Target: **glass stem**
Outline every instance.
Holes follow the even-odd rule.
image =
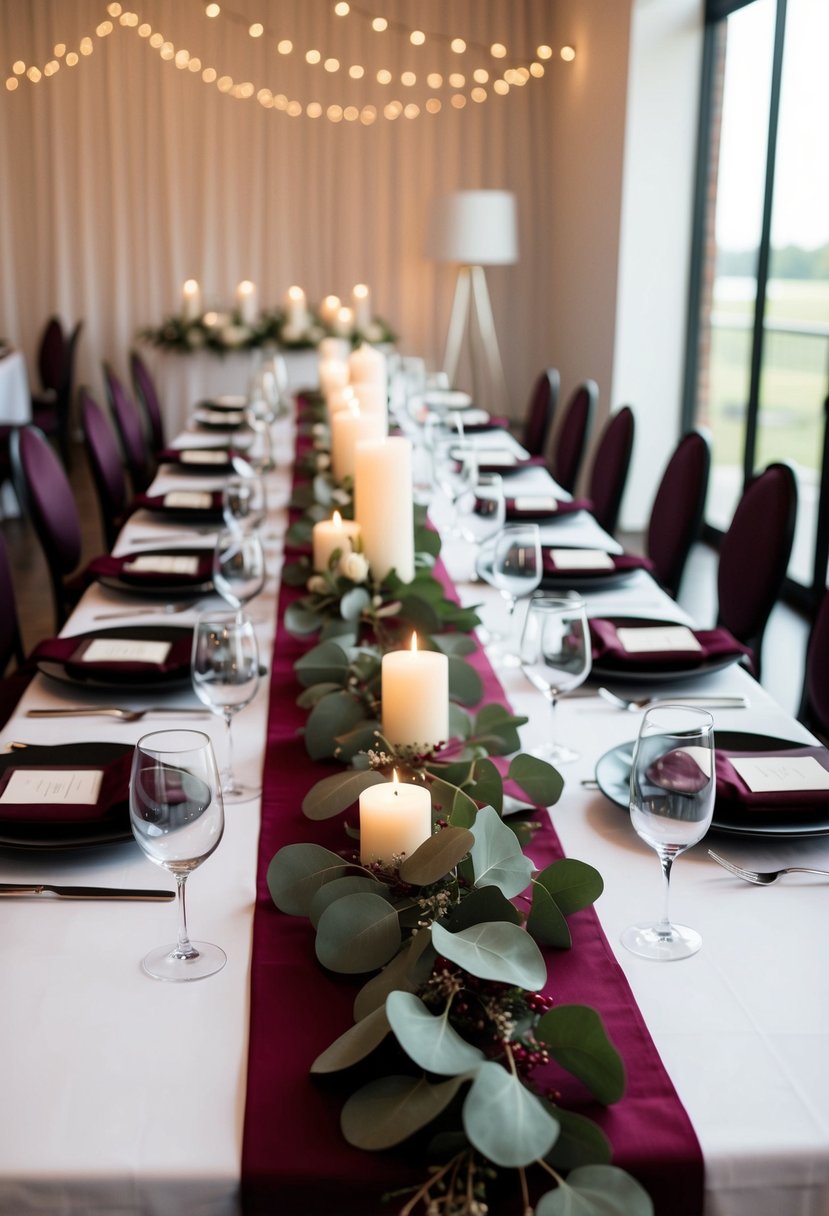
[[[548,694],[548,701],[550,705],[551,713],[550,722],[551,720],[550,739],[551,746],[555,746],[555,741],[556,732],[555,727],[557,718],[556,711],[558,696],[551,690]]]
[[[669,911],[670,883],[670,878],[671,870],[674,858],[669,854],[661,853],[659,854],[663,877],[663,912],[659,927],[660,932],[670,933],[671,925]]]
[[[175,959],[186,960],[198,958],[198,952],[190,941],[187,926],[185,892],[185,885],[188,874],[175,874],[176,883],[178,918],[178,926],[177,943],[174,953]]]
[[[234,769],[233,738],[232,731],[232,713],[225,711],[224,716],[227,728],[227,749],[228,753],[227,774],[225,784],[225,791],[232,794],[235,790],[236,784]]]

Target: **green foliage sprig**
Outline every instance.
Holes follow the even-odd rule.
[[[237,309],[224,313],[206,313],[191,321],[179,315],[168,316],[158,327],[146,327],[139,331],[139,337],[159,348],[185,353],[206,349],[222,354],[234,351],[254,350],[271,344],[287,350],[314,349],[324,338],[332,336],[343,337],[355,348],[363,341],[375,344],[394,343],[397,335],[382,318],[375,318],[365,331],[354,329],[345,334],[338,334],[317,315],[310,315],[307,324],[299,330],[291,326],[284,309],[262,311],[253,324],[244,323]]]

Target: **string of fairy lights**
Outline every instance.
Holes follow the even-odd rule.
[[[190,72],[205,84],[236,100],[256,100],[262,107],[296,117],[370,125],[381,117],[390,120],[440,114],[445,106],[458,110],[501,96],[543,77],[554,54],[552,47],[543,43],[511,66],[504,67],[510,52],[501,41],[486,45],[474,39],[413,27],[342,0],[331,4],[336,19],[363,22],[377,39],[380,55],[387,45],[382,36],[391,35],[405,40],[423,63],[417,71],[410,67],[396,74],[386,67],[368,68],[364,63],[345,63],[316,46],[301,48],[261,21],[254,21],[220,3],[197,0],[208,23],[219,20],[237,28],[252,41],[267,40],[277,54],[274,62],[299,61],[313,71],[322,70],[331,81],[338,78],[377,86],[381,93],[380,104],[350,105],[346,98],[325,105],[313,98],[302,100],[245,79],[241,81],[173,42],[135,12],[114,1],[106,5],[106,15],[91,33],[80,38],[75,49],[62,42],[55,44],[52,57],[39,65],[15,59],[4,85],[12,93],[23,83],[34,85],[57,74],[62,67],[72,69],[93,54],[97,40],[104,40],[118,28],[130,31],[179,70]],[[558,56],[567,63],[576,58],[573,46],[562,46]],[[417,87],[429,93],[418,100],[400,100]],[[402,94],[385,99],[398,85]],[[428,58],[433,50],[441,59]]]

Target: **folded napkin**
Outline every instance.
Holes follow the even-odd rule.
[[[588,499],[559,500],[552,494],[540,494],[536,493],[506,499],[506,517],[508,521],[536,520],[574,513],[581,510],[589,510],[592,504]]]
[[[751,656],[750,650],[737,641],[726,629],[721,628],[710,630],[689,630],[698,647],[668,650],[632,652],[626,649],[619,637],[618,629],[622,627],[608,620],[592,619],[589,623],[591,637],[593,662],[602,664],[605,668],[616,666],[625,671],[644,671],[676,665],[686,669],[701,666],[711,659],[730,657]],[[642,621],[639,625],[623,626],[632,630],[665,627],[663,622]]]
[[[233,470],[237,459],[242,454],[233,448],[223,447],[207,448],[166,448],[158,452],[157,457],[158,462],[175,464],[179,469],[202,473],[225,473]]]
[[[211,579],[213,567],[213,549],[197,548],[186,548],[174,550],[141,551],[120,556],[103,555],[88,563],[87,572],[94,578],[110,577],[138,587],[158,585],[169,586],[201,586]],[[154,559],[191,559],[195,559],[195,570],[143,568]]]
[[[763,812],[812,809],[817,811],[829,809],[829,788],[792,788],[777,790],[751,790],[746,780],[735,767],[734,761],[757,759],[773,764],[780,762],[790,774],[790,784],[809,787],[811,774],[817,783],[829,787],[829,750],[820,746],[804,746],[775,751],[739,751],[734,748],[716,749],[717,804],[720,810]],[[785,777],[781,777],[781,784],[787,783]]]
[[[525,469],[536,467],[545,467],[546,463],[544,457],[520,457],[516,455],[512,463],[497,461],[487,460],[487,449],[483,448],[478,451],[477,466],[478,471],[482,473],[497,473],[507,476]]]
[[[132,502],[135,509],[141,508],[179,518],[183,521],[204,522],[221,522],[223,518],[223,500],[221,491],[208,492],[186,491],[170,491],[163,495],[138,494]]]
[[[45,785],[49,783],[49,774],[83,773],[93,771],[103,773],[95,803],[52,802],[41,800],[22,802],[0,802],[0,822],[31,823],[65,825],[100,820],[108,816],[128,818],[129,785],[132,759],[132,748],[126,748],[124,754],[107,763],[76,764],[67,758],[62,764],[57,754],[47,762],[23,765],[11,763],[0,776],[0,800],[15,773],[24,775],[43,772]],[[49,751],[62,752],[72,750],[64,747]]]
[[[31,659],[34,663],[47,662],[62,665],[68,676],[81,680],[92,678],[97,681],[134,684],[155,682],[161,678],[175,679],[189,677],[191,660],[192,629],[171,629],[168,636],[147,637],[146,629],[142,634],[137,631],[132,639],[126,629],[120,631],[117,637],[108,632],[97,636],[89,634],[72,637],[47,639],[39,643],[32,652]],[[140,660],[84,660],[83,656],[96,640],[167,644],[169,648],[160,662]]]
[[[557,565],[553,555],[554,550],[546,547],[543,551],[543,566],[545,574],[562,577],[571,576],[575,579],[604,578],[619,573],[641,569],[648,570],[652,569],[652,562],[647,558],[629,554],[608,554],[611,564],[602,563],[595,566],[579,566]]]

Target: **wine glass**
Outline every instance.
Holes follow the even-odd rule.
[[[591,646],[585,603],[578,595],[559,596],[540,594],[530,600],[522,634],[520,650],[521,666],[528,679],[549,701],[555,722],[555,709],[558,699],[583,683],[591,669]],[[534,753],[554,763],[568,763],[578,758],[579,752],[552,741]]]
[[[463,551],[466,566],[465,577],[471,581],[478,579],[478,558],[482,548],[504,528],[506,509],[503,481],[498,473],[478,473],[471,484],[469,492],[462,495],[458,502],[458,521],[461,538],[464,542]]]
[[[263,439],[263,451],[257,462],[257,466],[260,472],[265,472],[274,468],[273,439],[271,432],[271,424],[275,419],[279,401],[279,390],[275,373],[272,369],[262,368],[249,382],[247,398],[247,419],[252,429]]]
[[[457,436],[449,439],[438,439],[433,451],[434,470],[436,483],[448,502],[451,512],[449,530],[452,535],[460,537],[461,533],[458,517],[460,501],[470,493],[478,474],[476,449],[471,444],[460,442]]]
[[[658,853],[664,878],[664,905],[662,918],[658,921],[634,925],[624,931],[621,940],[628,949],[642,957],[658,960],[671,960],[689,957],[699,950],[702,938],[698,932],[685,926],[672,924],[669,915],[670,874],[673,861],[682,852],[702,839],[709,828],[713,814],[716,784],[714,761],[713,718],[709,712],[684,706],[663,704],[648,709],[643,719],[634,752],[630,781],[630,807],[632,824],[638,835]]]
[[[172,873],[176,882],[178,914],[178,941],[152,950],[143,961],[144,970],[154,978],[171,981],[189,981],[204,978],[222,969],[227,957],[219,946],[189,939],[186,916],[185,883],[189,874],[217,849],[224,830],[223,802],[216,762],[210,739],[202,732],[190,730],[165,730],[144,735],[135,746],[131,772],[129,802],[132,831],[139,846],[150,860]]]
[[[240,610],[263,590],[265,579],[265,557],[261,539],[257,531],[245,531],[235,525],[221,529],[218,535],[213,558],[213,581],[216,592],[232,607]]]
[[[266,518],[267,512],[267,501],[264,483],[261,477],[230,477],[223,486],[222,496],[223,514],[226,525],[230,528],[235,525],[243,530],[259,528]]]
[[[194,629],[191,668],[192,681],[197,697],[215,713],[224,718],[227,727],[228,761],[222,775],[222,793],[226,801],[238,802],[247,800],[259,793],[259,786],[242,785],[235,776],[233,754],[232,717],[254,699],[259,683],[259,659],[257,642],[252,621],[240,613],[207,610],[199,615]]]
[[[496,540],[493,553],[491,581],[507,604],[509,627],[511,631],[518,599],[531,595],[539,586],[542,578],[542,557],[539,525],[535,524],[515,524],[506,526]],[[495,656],[505,666],[520,666],[520,655],[508,652]]]

